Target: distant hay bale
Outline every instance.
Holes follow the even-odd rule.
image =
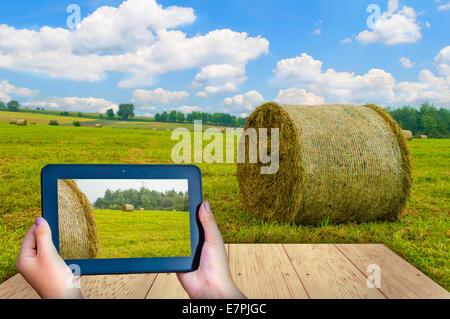
[[[95,258],[98,252],[98,242],[95,218],[92,208],[86,196],[82,193],[73,180],[58,180],[58,215],[59,237],[59,252],[62,258],[67,259],[82,259]]]
[[[29,124],[31,125],[35,125],[38,124],[34,121],[30,121]]]
[[[395,219],[403,209],[410,192],[411,180],[409,153],[406,141],[399,126],[384,109],[374,105],[354,106],[348,105],[296,106],[283,106],[273,103],[266,103],[257,108],[247,120],[246,128],[279,128],[279,170],[274,174],[261,175],[260,168],[269,164],[255,163],[238,163],[237,174],[240,189],[241,201],[248,212],[267,221],[287,223],[308,224],[359,222]],[[249,146],[247,141],[245,148],[247,155]],[[268,141],[271,133],[268,129]],[[266,145],[258,145],[258,149]]]
[[[419,135],[419,138],[422,139],[427,139],[428,138],[427,135]]]
[[[17,119],[10,119],[9,122],[9,124],[17,124]]]
[[[16,124],[19,126],[27,126],[28,123],[27,120],[23,119],[17,119]]]
[[[142,211],[146,210],[145,209],[141,207],[139,210]]]
[[[402,130],[402,132],[404,136],[407,140],[411,140],[413,139],[413,135],[412,131],[408,130]]]
[[[97,124],[96,122],[95,127],[100,128],[102,127],[102,124],[98,123]]]
[[[129,212],[135,211],[134,210],[134,206],[130,204],[126,204],[122,205],[122,211]]]

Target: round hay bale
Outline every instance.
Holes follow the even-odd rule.
[[[17,119],[10,119],[9,122],[9,124],[17,124]]]
[[[95,258],[98,252],[98,242],[95,218],[92,208],[87,198],[79,189],[73,180],[58,180],[58,204],[59,248],[59,252],[62,258],[67,259],[84,259]]]
[[[427,139],[428,138],[427,135],[419,135],[419,138],[422,139]]]
[[[102,124],[97,123],[96,122],[95,127],[100,128],[102,127]]]
[[[141,207],[139,210],[142,211],[146,210],[145,209]]]
[[[28,124],[27,120],[23,119],[18,119],[16,122],[17,125],[20,126],[26,126]]]
[[[354,106],[349,105],[295,106],[281,106],[275,103],[266,103],[257,108],[247,120],[246,128],[279,128],[279,170],[274,174],[262,175],[259,168],[267,165],[259,162],[238,164],[237,175],[242,203],[250,213],[267,221],[302,224],[311,224],[373,221],[378,220],[394,220],[403,209],[410,191],[411,182],[409,152],[406,141],[399,126],[386,111],[375,105]],[[268,130],[268,149],[270,153],[270,130]],[[249,149],[247,141],[245,148],[247,154]]]
[[[408,130],[402,130],[402,132],[404,136],[408,141],[413,139],[413,135],[412,131]]]
[[[130,204],[126,204],[122,205],[122,211],[129,212],[135,211],[134,210],[134,206]]]

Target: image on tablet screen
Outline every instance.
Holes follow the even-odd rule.
[[[63,259],[147,258],[152,257],[186,257],[191,255],[188,185],[188,179],[70,179],[58,179],[58,206],[59,252]]]

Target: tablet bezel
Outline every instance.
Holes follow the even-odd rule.
[[[191,165],[126,165],[120,164],[116,165],[94,164],[51,164],[44,167],[41,172],[42,208],[42,215],[49,223],[52,233],[52,241],[59,252],[58,209],[57,179],[187,179],[188,183],[191,247],[191,257],[167,257],[133,258],[89,259],[69,259],[65,261],[67,265],[77,265],[82,275],[163,272],[188,272],[198,269],[201,251],[204,240],[203,230],[198,217],[198,210],[202,202],[201,172],[197,166]]]

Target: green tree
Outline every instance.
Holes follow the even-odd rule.
[[[161,115],[158,113],[156,113],[155,118],[154,118],[156,122],[160,122],[161,120]]]
[[[180,122],[184,122],[185,120],[185,116],[182,112],[178,112],[177,115],[177,121]]]
[[[16,100],[11,100],[11,101],[7,103],[7,107],[9,111],[13,111],[14,112],[19,110],[20,105],[18,101]]]
[[[120,104],[119,107],[119,111],[117,112],[117,116],[124,120],[128,120],[128,118],[133,118],[135,114],[134,113],[134,105],[132,104]]]
[[[165,110],[161,115],[161,120],[162,122],[166,122],[168,119],[168,114]]]
[[[174,122],[177,120],[177,112],[175,111],[171,111],[169,115],[169,121]]]
[[[0,101],[0,106],[1,110],[2,108],[6,108],[6,106],[4,102]]]
[[[106,114],[109,119],[113,119],[115,115],[114,110],[111,108],[107,110],[106,113]]]

